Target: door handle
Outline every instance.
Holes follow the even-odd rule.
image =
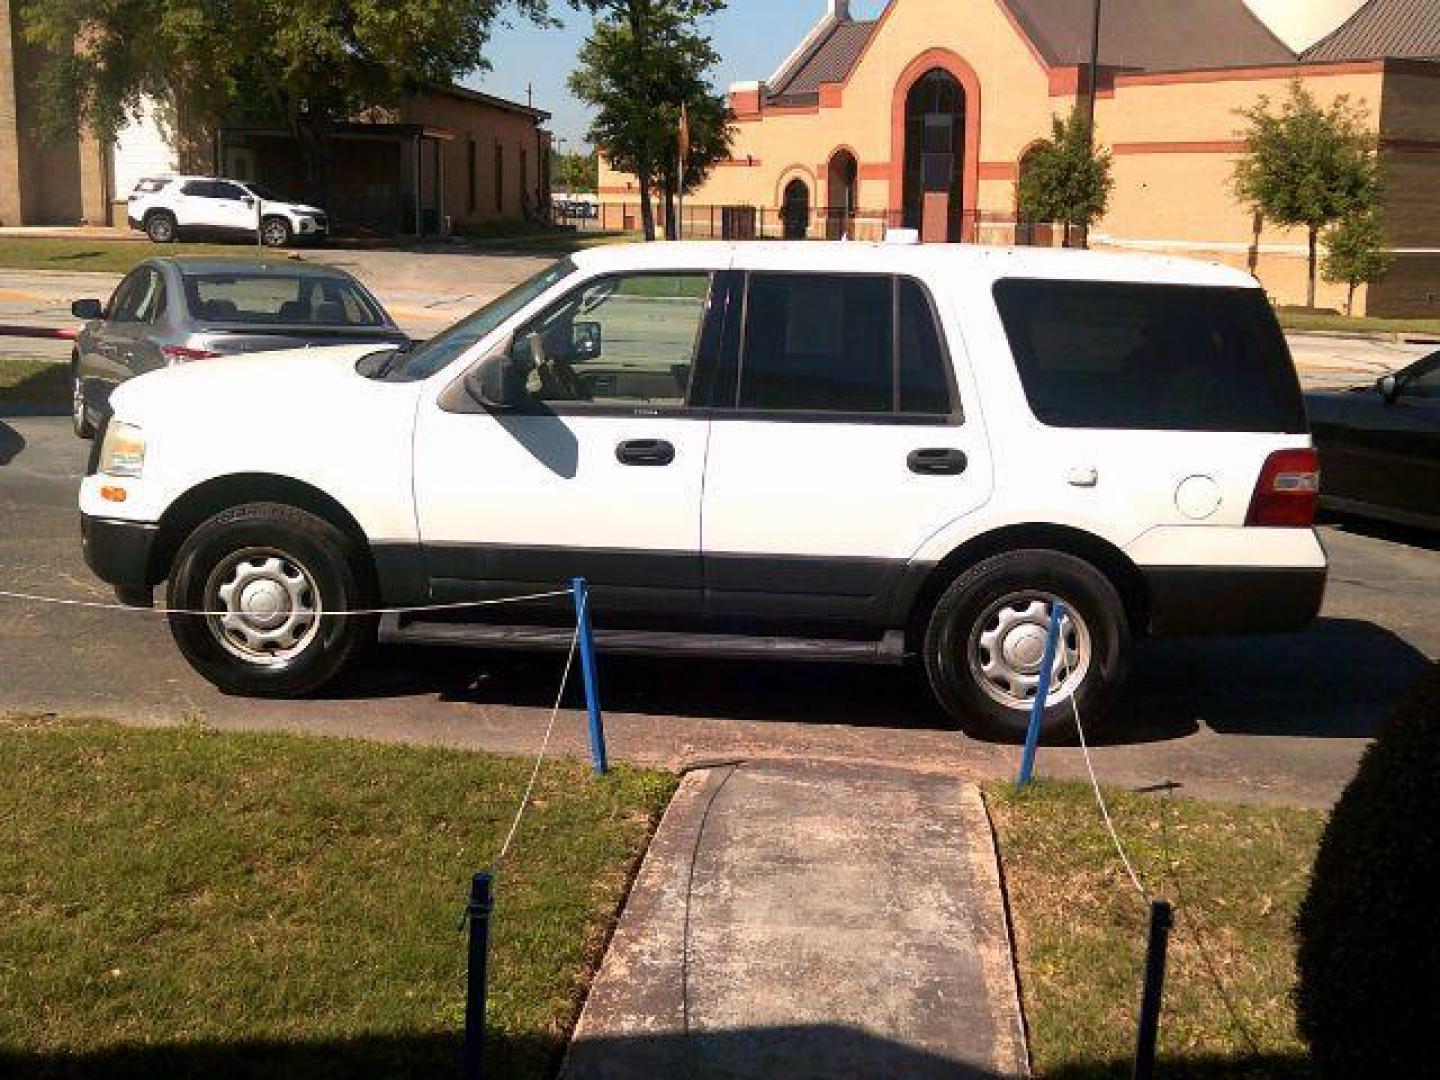
[[[674,446],[666,440],[654,439],[638,439],[621,442],[616,449],[617,460],[623,465],[649,467],[661,467],[670,465],[675,459],[676,453]]]
[[[910,471],[919,475],[930,475],[935,476],[964,474],[968,466],[968,459],[964,452],[955,448],[925,448],[912,451],[908,456],[907,464]]]

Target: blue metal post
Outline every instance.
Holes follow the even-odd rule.
[[[1048,629],[1036,697],[1032,707],[1017,786],[1023,788],[1032,782],[1034,765],[1046,703],[1049,695],[1054,665],[1065,608],[1058,599],[1053,605],[1051,621]]]
[[[469,926],[467,995],[462,1067],[463,1080],[483,1080],[485,1073],[484,1056],[489,934],[491,916],[493,911],[492,874],[482,872],[474,875],[467,911]]]
[[[579,636],[579,647],[587,706],[590,744],[594,768],[597,775],[605,775],[608,769],[606,746],[600,702],[599,688],[587,585],[584,578],[576,577],[572,582]]]

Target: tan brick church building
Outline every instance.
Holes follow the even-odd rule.
[[[1342,94],[1365,107],[1381,145],[1386,177],[1385,228],[1397,258],[1389,276],[1356,303],[1373,314],[1440,314],[1440,0],[1103,0],[1096,99],[1096,138],[1113,153],[1115,185],[1108,212],[1091,233],[1092,247],[1189,255],[1252,268],[1280,303],[1304,302],[1304,234],[1261,225],[1233,196],[1230,175],[1242,147],[1238,109],[1287,95],[1289,82],[1299,79],[1323,105]],[[1093,0],[892,0],[874,21],[852,19],[847,0],[831,0],[819,22],[769,79],[732,86],[728,95],[737,119],[734,152],[690,199],[692,207],[756,206],[793,237],[865,238],[899,225],[920,230],[926,239],[989,243],[1052,242],[1051,230],[1016,220],[1015,185],[1029,148],[1048,134],[1052,118],[1085,101],[1091,45]],[[628,203],[637,197],[632,178],[601,168],[601,199]],[[1339,306],[1343,289],[1322,288],[1320,303]]]

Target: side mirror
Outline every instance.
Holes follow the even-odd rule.
[[[465,377],[466,390],[477,403],[489,409],[500,411],[512,411],[521,407],[527,402],[529,396],[526,390],[527,368],[508,351],[485,360]]]
[[[70,307],[71,313],[74,318],[87,321],[100,320],[104,318],[103,305],[99,299],[88,298],[73,301]]]
[[[1376,389],[1386,403],[1392,403],[1398,396],[1400,387],[1397,377],[1392,374],[1380,377],[1376,384]]]
[[[256,204],[256,200],[254,196],[246,195],[241,198],[241,202],[248,207],[252,207]]]

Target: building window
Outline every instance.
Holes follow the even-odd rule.
[[[468,141],[469,148],[468,169],[468,209],[473,214],[478,208],[478,196],[479,146],[472,136]]]
[[[494,176],[495,202],[495,209],[497,213],[504,213],[504,148],[497,140],[495,147]]]

